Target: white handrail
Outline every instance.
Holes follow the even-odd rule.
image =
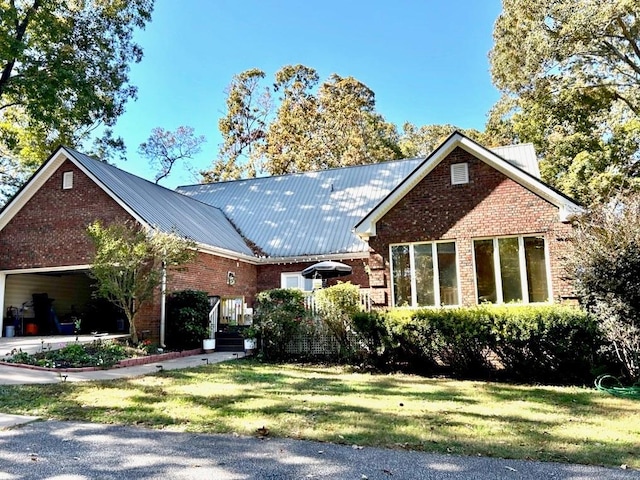
[[[215,333],[217,332],[218,324],[219,311],[220,301],[219,297],[209,313],[209,327],[210,339],[215,339]]]

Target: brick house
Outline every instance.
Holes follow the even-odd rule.
[[[238,321],[238,312],[251,307],[258,291],[277,287],[311,289],[311,283],[299,274],[306,267],[322,260],[337,260],[353,266],[352,276],[344,278],[366,290],[375,306],[473,305],[482,302],[506,303],[552,302],[571,296],[571,287],[563,280],[561,263],[571,216],[581,210],[579,204],[540,181],[535,151],[527,144],[489,150],[456,131],[428,157],[314,172],[180,187],[174,192],[72,150],[61,146],[0,212],[0,311],[6,314],[9,307],[19,310],[22,322],[29,319],[29,301],[34,293],[48,292],[61,319],[91,303],[91,281],[87,275],[93,253],[85,228],[93,221],[133,220],[149,228],[175,232],[193,239],[199,248],[195,261],[170,277],[168,291],[192,288],[229,300],[236,310],[221,314],[220,323]],[[159,338],[161,296],[141,316],[139,330],[147,330],[152,337]],[[113,329],[112,323],[96,325],[96,329]]]

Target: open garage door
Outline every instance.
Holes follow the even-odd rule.
[[[12,273],[4,275],[4,319],[3,332],[4,336],[17,335],[52,335],[67,334],[72,335],[79,329],[81,333],[104,332],[125,332],[127,327],[121,314],[110,304],[103,300],[93,298],[92,280],[88,275],[87,270],[73,270],[69,271],[43,271],[24,273]]]

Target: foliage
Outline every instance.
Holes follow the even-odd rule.
[[[446,373],[465,378],[484,378],[499,377],[519,382],[570,383],[589,383],[593,378],[596,369],[602,366],[605,360],[599,353],[602,343],[601,333],[594,318],[578,308],[563,306],[485,306],[465,308],[451,308],[391,311],[385,316],[390,345],[393,349],[393,366],[429,374]]]
[[[439,309],[418,309],[408,318],[390,317],[389,329],[391,341],[399,351],[399,362],[403,361],[406,354],[407,367],[426,373],[435,373],[443,368],[454,376],[469,378],[486,377],[491,368],[489,360],[489,348],[491,344],[491,320],[484,310],[467,308],[443,308]]]
[[[204,181],[208,182],[239,178],[243,176],[254,177],[259,170],[273,175],[376,162],[401,157],[396,128],[375,111],[375,93],[361,82],[352,77],[344,77],[334,74],[320,84],[317,72],[312,68],[301,65],[287,65],[276,73],[273,87],[260,85],[266,74],[260,69],[251,69],[235,76],[228,90],[226,115],[220,120],[219,125],[224,141],[218,157],[210,170],[201,172]],[[271,99],[278,94],[274,117],[272,114],[274,105]]]
[[[265,72],[254,67],[235,76],[227,90],[227,114],[218,121],[219,129],[224,141],[220,148],[218,157],[210,170],[200,172],[203,182],[209,183],[219,181],[236,179],[245,174],[250,177],[255,177],[259,166],[259,160],[266,135],[267,123],[271,108],[271,94],[269,89],[261,86],[260,82],[265,76]]]
[[[256,300],[253,331],[258,334],[262,354],[268,359],[284,358],[284,350],[287,344],[297,334],[302,331],[307,323],[307,313],[304,303],[304,293],[296,289],[273,289],[258,293]]]
[[[606,197],[621,189],[639,186],[637,164],[640,153],[640,84],[638,73],[640,69],[640,17],[635,0],[585,0],[578,4],[571,0],[505,0],[494,30],[495,45],[490,55],[494,82],[504,95],[492,111],[487,128],[494,137],[506,137],[523,142],[533,142],[542,158],[541,172],[545,180],[586,203]]]
[[[136,0],[128,1],[112,0],[75,2],[59,0],[34,0],[26,1],[0,0],[0,147],[0,183],[3,187],[1,194],[9,194],[12,180],[18,175],[22,177],[39,166],[54,146],[62,143],[76,147],[92,135],[97,126],[111,127],[124,110],[126,102],[136,96],[136,88],[129,84],[129,63],[141,61],[143,51],[133,40],[134,29],[142,28],[150,21],[154,0]],[[98,148],[123,148],[122,140],[112,137],[112,132],[107,128]]]
[[[123,310],[129,323],[129,331],[133,342],[138,343],[136,317],[141,308],[153,298],[154,291],[162,281],[163,265],[167,267],[169,273],[171,268],[187,263],[193,256],[194,242],[155,230],[147,231],[140,226],[129,223],[115,223],[105,227],[99,222],[95,222],[88,227],[87,232],[95,247],[96,252],[91,269],[91,275],[97,282],[96,294],[108,300]]]
[[[634,381],[640,380],[640,194],[636,193],[628,196],[620,196],[603,205],[599,205],[581,217],[575,224],[573,240],[573,248],[567,262],[567,269],[584,304],[599,320],[600,326],[618,358],[626,370],[627,375]]]
[[[390,361],[389,355],[390,351],[390,343],[387,328],[385,313],[376,311],[364,312],[366,311],[357,311],[351,318],[351,327],[356,335],[356,346],[355,359],[361,361],[363,364],[382,369],[388,366]]]
[[[167,297],[167,312],[166,319],[167,335],[166,342],[168,347],[175,349],[190,349],[200,347],[203,339],[209,338],[209,312],[210,308],[207,293],[203,291],[186,290],[173,293]]]
[[[205,141],[205,136],[195,136],[193,127],[183,126],[179,126],[175,132],[168,131],[162,128],[154,128],[148,139],[140,145],[138,151],[141,155],[149,160],[151,165],[159,171],[154,178],[156,184],[169,175],[176,162],[193,157],[201,151],[201,146]]]
[[[29,354],[25,352],[17,352],[6,361],[50,368],[67,368],[88,367],[90,366],[107,368],[132,355],[122,344],[115,342],[97,340],[89,344],[71,343],[66,345],[59,349],[45,351],[34,354]]]
[[[474,129],[462,129],[450,124],[436,125],[425,125],[418,128],[407,121],[403,126],[403,132],[399,141],[399,145],[403,156],[408,158],[421,157],[425,157],[430,154],[455,131],[457,131],[487,147],[498,146],[502,144],[497,142],[488,134],[480,132]]]
[[[319,315],[338,341],[343,351],[342,354],[347,357],[351,356],[355,347],[349,335],[352,330],[352,317],[360,311],[360,304],[359,287],[348,282],[346,283],[339,283],[335,285],[315,291],[314,294],[316,304]]]
[[[517,307],[492,307],[488,312],[492,319],[493,349],[504,369],[502,376],[520,381],[552,383],[590,383],[593,379],[595,371],[604,361],[599,354],[604,343],[595,318],[581,309],[565,306]]]

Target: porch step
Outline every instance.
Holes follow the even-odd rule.
[[[236,338],[223,337],[217,336],[216,341],[216,346],[215,350],[219,352],[244,352],[244,343],[243,338]]]

